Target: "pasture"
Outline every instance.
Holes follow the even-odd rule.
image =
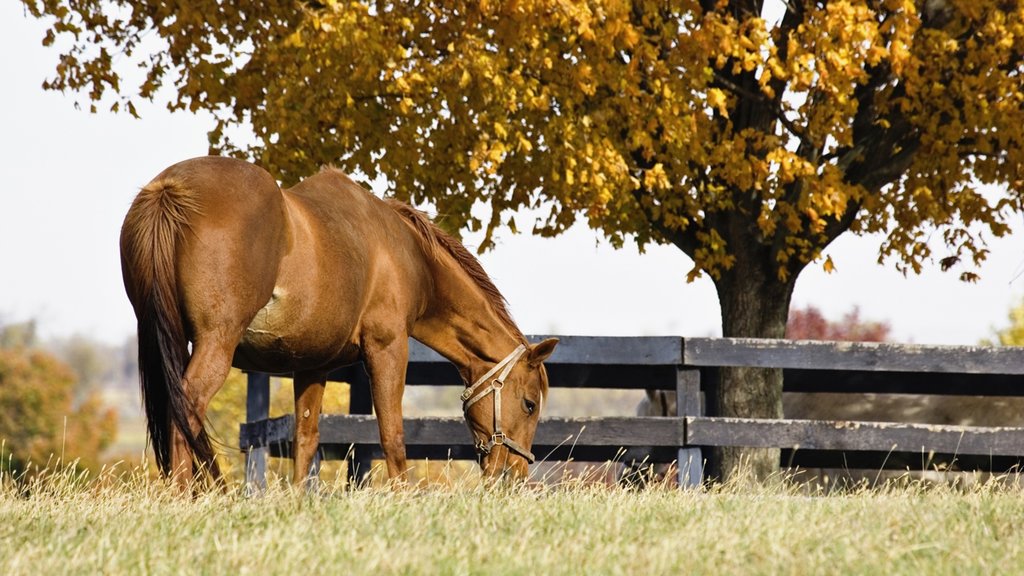
[[[185,499],[138,471],[83,481],[66,472],[30,482],[19,489],[7,476],[0,491],[0,574],[168,574],[359,573],[446,574],[957,574],[1013,571],[1024,562],[1024,542],[1020,520],[1024,515],[1024,492],[1004,481],[966,487],[927,486],[907,481],[878,488],[817,494],[789,478],[759,488],[739,483],[707,490],[666,490],[628,491],[615,487],[569,483],[551,487],[485,487],[469,485],[401,489],[326,490],[317,496],[299,494],[277,482],[260,498],[247,497],[240,488]]]

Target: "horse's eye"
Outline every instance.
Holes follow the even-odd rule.
[[[532,415],[536,410],[537,405],[534,401],[527,399],[523,399],[523,409],[528,415]]]

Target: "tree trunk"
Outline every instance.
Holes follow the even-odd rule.
[[[775,273],[777,269],[762,270],[773,267],[755,264],[735,267],[725,273],[715,282],[722,310],[723,337],[783,338],[796,276],[794,272],[786,282],[780,281]],[[782,400],[783,377],[781,369],[737,368],[722,368],[720,372],[720,380],[708,396],[708,408],[711,415],[748,418],[779,418],[783,417]],[[715,450],[709,462],[710,477],[723,481],[739,478],[749,473],[754,480],[763,480],[779,470],[780,449],[758,449],[734,447],[723,447]]]

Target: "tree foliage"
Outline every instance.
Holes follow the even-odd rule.
[[[950,252],[944,266],[965,255],[977,262],[986,254],[980,230],[1004,235],[1006,211],[1020,208],[1024,129],[1024,9],[1009,0],[854,0],[786,3],[780,15],[766,17],[760,1],[436,2],[295,2],[283,0],[255,3],[84,0],[69,6],[55,0],[24,0],[31,13],[55,20],[43,43],[72,38],[47,88],[83,92],[89,99],[133,112],[136,99],[157,97],[161,86],[174,86],[171,109],[211,110],[220,120],[211,137],[212,148],[251,155],[289,183],[328,163],[388,178],[398,195],[434,203],[452,228],[516,226],[508,211],[526,206],[551,208],[534,230],[549,235],[565,230],[579,213],[614,241],[673,241],[714,277],[736,264],[736,251],[757,244],[780,278],[792,277],[842,231],[889,231],[880,253],[915,271],[930,256],[929,227],[939,224]],[[257,144],[239,151],[227,128],[251,125]],[[491,217],[479,222],[469,210],[476,200],[491,206]],[[981,184],[1008,186],[1012,193],[998,198],[979,192]],[[132,62],[144,72],[130,86]]]
[[[6,322],[3,317],[0,317],[0,348],[30,348],[38,345],[39,341],[36,322],[32,320],[24,322]]]
[[[120,351],[117,347],[103,345],[85,336],[78,334],[69,337],[49,342],[47,346],[56,356],[60,360],[71,369],[75,377],[75,400],[80,401],[94,393],[99,392],[104,383],[110,383],[116,381],[118,375],[115,361]]]
[[[851,311],[844,314],[840,320],[834,321],[826,319],[819,309],[813,305],[800,309],[791,310],[787,324],[786,337],[791,339],[812,340],[877,342],[889,341],[891,328],[889,322],[862,319],[860,315],[860,308],[855,306]]]
[[[76,379],[71,369],[43,350],[20,348],[0,348],[0,437],[4,445],[4,469],[25,470],[29,463],[38,466],[46,466],[61,458],[65,464],[76,462],[79,467],[97,471],[101,463],[100,454],[115,438],[117,426],[116,411],[103,406],[97,393],[91,393],[79,401],[75,401]]]
[[[982,345],[1019,346],[1024,346],[1024,298],[1017,301],[1010,309],[1007,315],[1008,325],[994,330],[995,340],[985,339],[981,342]]]

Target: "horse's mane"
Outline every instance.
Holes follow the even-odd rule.
[[[465,271],[483,293],[501,322],[520,340],[525,343],[526,339],[512,318],[507,306],[507,302],[483,268],[476,257],[472,254],[457,240],[439,228],[423,213],[400,201],[388,198],[385,203],[411,224],[416,231],[422,247],[429,257],[437,259],[438,251],[442,250],[453,258],[456,263]]]

